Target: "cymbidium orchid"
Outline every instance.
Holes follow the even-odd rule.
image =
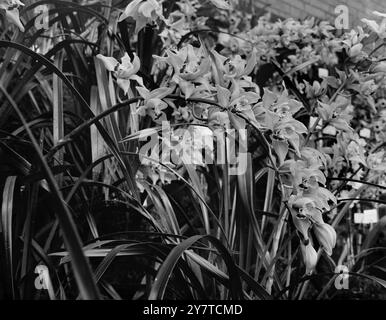
[[[291,208],[295,209],[297,219],[298,218],[303,219],[307,218],[311,223],[319,222],[323,222],[321,212],[317,207],[315,202],[313,198],[307,197],[301,194],[295,195],[297,196],[291,195],[288,202],[288,203]]]
[[[240,113],[250,121],[256,124],[256,120],[252,110],[252,106],[260,99],[260,95],[255,92],[247,92],[243,90],[235,90],[232,92],[225,88],[218,85],[217,88],[217,99],[220,106],[222,106],[222,109],[216,108],[218,107],[211,108],[209,119],[210,123],[219,125],[224,126],[228,125],[230,120],[229,117],[231,115],[233,121],[238,121],[237,116],[233,117],[230,113]]]
[[[152,23],[160,19],[164,19],[162,11],[162,6],[159,1],[155,0],[132,0],[129,4],[125,9],[121,16],[119,17],[118,21],[122,21],[131,16],[136,22],[135,34],[137,33],[147,25]]]
[[[357,133],[346,132],[337,136],[337,141],[340,146],[342,152],[341,152],[354,168],[356,168],[361,164],[366,166],[366,162],[365,151],[366,141],[359,137]]]
[[[368,55],[363,51],[363,45],[362,40],[369,36],[365,33],[361,27],[358,27],[357,30],[351,30],[350,33],[345,34],[345,39],[342,40],[343,45],[346,49],[348,55],[353,63],[356,63]]]
[[[292,118],[282,119],[275,124],[273,128],[274,133],[278,135],[281,138],[285,139],[290,142],[293,147],[298,155],[300,155],[300,135],[307,132],[307,128],[300,122]]]
[[[312,167],[315,168],[326,168],[327,166],[327,155],[316,149],[309,147],[303,147],[301,150],[301,156],[304,161],[305,165],[310,168]]]
[[[301,109],[302,105],[301,103],[293,99],[288,96],[288,91],[284,90],[279,94],[273,92],[267,89],[264,92],[263,98],[261,102],[255,106],[256,114],[264,114],[268,112],[271,115],[275,114],[279,119],[291,117],[294,114]]]
[[[164,28],[159,34],[160,37],[163,43],[164,48],[169,48],[177,46],[184,35],[188,34],[192,30],[197,30],[205,28],[205,24],[208,17],[201,16],[197,15],[197,9],[200,5],[200,2],[197,0],[184,0],[176,2],[178,9],[170,13],[168,17],[164,20],[165,24]]]
[[[199,2],[182,1],[164,20],[159,0],[133,0],[121,16],[120,21],[130,16],[136,20],[136,32],[160,18],[164,21],[164,28],[159,34],[164,46],[159,57],[155,55],[151,73],[159,88],[152,91],[145,88],[140,81],[137,90],[144,101],[140,103],[137,111],[140,116],[149,115],[157,125],[166,120],[195,124],[205,120],[210,129],[245,129],[250,122],[264,134],[274,153],[271,160],[278,168],[284,187],[282,200],[287,202],[291,217],[300,239],[300,247],[308,274],[314,270],[317,262],[317,254],[315,250],[319,245],[330,256],[336,243],[336,233],[333,227],[324,221],[323,213],[332,211],[337,202],[335,195],[328,189],[331,185],[326,176],[337,173],[348,164],[352,164],[354,170],[359,169],[359,164],[374,170],[382,168],[383,155],[376,153],[366,158],[362,143],[357,141],[354,132],[350,126],[353,116],[355,98],[348,93],[370,98],[380,80],[386,73],[386,67],[381,63],[370,59],[372,64],[369,72],[333,68],[339,61],[337,52],[344,50],[348,57],[346,61],[349,66],[361,63],[367,56],[363,40],[368,36],[361,28],[335,36],[331,25],[325,22],[317,24],[315,19],[308,19],[301,22],[290,19],[273,23],[265,16],[260,18],[254,27],[247,20],[245,30],[238,29],[239,21],[220,29],[218,41],[224,48],[220,51],[204,36],[197,38],[202,46],[198,47],[182,37],[192,30],[206,29],[203,23],[199,29],[193,27],[199,19]],[[277,85],[279,77],[274,75],[263,93],[255,82],[256,70],[274,58],[277,62],[282,48],[294,52],[280,60],[281,68],[294,82],[308,103],[313,119],[319,118],[318,123],[312,122],[307,126],[296,116],[302,113],[303,103],[292,96],[295,92]],[[160,139],[179,155],[183,153],[185,158],[177,156],[173,163],[166,163],[176,168],[189,159],[193,164],[205,165],[202,155],[203,144],[197,148],[195,140],[180,129],[173,129],[171,141]],[[109,68],[118,79],[135,80],[135,69],[124,63],[118,65],[115,59]],[[160,169],[150,162],[148,175],[154,184],[161,179]],[[326,146],[323,140],[316,143],[310,128],[337,141]],[[308,78],[314,65],[325,69],[319,75],[322,80],[311,79],[307,82],[299,74]],[[225,22],[228,14],[223,12],[215,17]],[[195,98],[201,98],[193,104],[201,110],[198,117],[192,105]],[[383,24],[376,30],[382,38]],[[249,147],[247,139],[237,142]],[[174,93],[173,99],[166,98],[170,93]],[[166,117],[166,108],[172,109]],[[215,1],[221,6],[223,1]],[[386,15],[378,14],[386,20]],[[135,60],[129,63],[135,66]]]
[[[236,55],[233,59],[230,60],[228,65],[228,69],[224,77],[230,79],[238,79],[242,77],[243,76],[248,76],[253,70],[256,66],[257,62],[256,51],[256,49],[253,49],[248,59],[247,60],[243,59],[240,55]]]
[[[164,87],[158,88],[152,91],[150,91],[144,87],[137,86],[136,88],[141,97],[144,99],[143,105],[138,108],[137,113],[142,116],[148,115],[152,117],[153,120],[157,123],[162,123],[162,121],[166,121],[166,114],[162,111],[168,107],[168,105],[163,99],[169,95],[174,91],[175,87]]]
[[[373,11],[373,15],[383,18],[379,25],[376,21],[363,18],[362,21],[363,22],[373,31],[380,37],[378,38],[385,39],[386,37],[386,15],[385,13],[381,13],[377,11]]]
[[[132,60],[126,52],[122,58],[121,57],[121,62],[112,57],[107,57],[101,54],[97,54],[97,58],[101,60],[107,70],[113,72],[117,79],[117,83],[122,90],[127,94],[130,87],[131,81],[135,81],[143,87],[143,82],[142,78],[136,75],[140,68],[140,61],[137,55],[134,52],[134,59]]]
[[[331,210],[330,203],[336,203],[336,198],[328,189],[324,188],[326,182],[326,178],[320,168],[326,165],[326,158],[321,155],[318,155],[317,151],[313,152],[311,148],[302,148],[301,153],[303,159],[299,160],[286,160],[291,173],[292,179],[293,194],[289,198],[288,202],[293,222],[298,232],[301,242],[301,247],[306,267],[307,273],[311,273],[314,268],[317,260],[314,260],[314,254],[315,250],[310,242],[309,235],[309,230],[313,230],[320,246],[325,250],[327,254],[331,255],[336,242],[336,232],[332,227],[324,222],[322,214],[325,210]]]
[[[305,247],[311,246],[309,236],[309,231],[312,229],[320,246],[325,250],[328,255],[331,255],[336,243],[336,233],[333,227],[324,222],[322,216],[322,211],[318,209],[314,198],[310,198],[302,195],[291,196],[288,203],[290,207],[293,222],[301,238],[301,246]],[[304,256],[306,266],[307,265],[306,256]],[[310,247],[306,250],[312,250]]]
[[[139,171],[141,177],[142,177],[143,181],[145,177],[149,177],[151,180],[153,185],[156,185],[158,181],[164,184],[168,184],[176,178],[175,174],[170,170],[163,165],[153,162],[145,166],[142,166]],[[138,182],[142,184],[144,183],[139,179],[138,178],[137,184]]]
[[[209,0],[210,2],[218,8],[221,9],[226,10],[230,9],[230,6],[229,1],[225,0]]]
[[[182,37],[186,34],[190,32],[191,28],[190,24],[185,14],[179,11],[170,14],[167,20],[165,20],[165,27],[159,34],[160,37],[163,43],[164,47],[170,47],[174,44],[178,44]]]
[[[20,19],[18,7],[23,6],[25,5],[19,0],[0,0],[0,9],[5,10],[5,15],[6,17],[9,21],[17,26],[21,32],[25,31],[24,27]]]
[[[386,171],[386,166],[385,151],[381,151],[370,154],[367,158],[367,164],[370,169],[377,171]]]
[[[325,94],[327,90],[327,82],[325,81],[321,82],[315,81],[312,83],[312,85],[306,81],[304,81],[305,87],[305,93],[307,94],[307,98],[312,99],[317,99]]]
[[[209,151],[212,158],[213,156],[213,134],[211,130],[207,128],[198,126],[191,126],[185,129],[179,128],[171,131],[170,139],[162,139],[163,142],[167,149],[171,151],[171,161],[176,167],[183,163],[193,165],[205,166],[205,163],[202,150],[206,149],[206,158]]]
[[[372,73],[386,73],[386,61],[381,61],[376,63],[370,68],[372,69],[370,69]]]
[[[51,1],[55,11],[48,14],[56,21],[54,26],[39,23],[39,14],[27,24],[33,26],[25,40],[15,26],[2,30],[1,63],[2,96],[0,165],[3,218],[23,219],[12,198],[25,200],[29,209],[44,202],[45,192],[21,177],[20,164],[44,160],[45,169],[58,167],[57,186],[66,196],[65,204],[57,195],[51,205],[78,215],[79,228],[64,226],[62,235],[83,231],[81,243],[70,236],[65,244],[57,233],[41,231],[56,223],[51,208],[36,221],[36,228],[29,228],[28,220],[13,222],[26,230],[26,243],[33,239],[43,244],[46,235],[53,239],[46,251],[58,257],[82,251],[81,244],[87,241],[95,248],[84,254],[91,258],[111,252],[104,261],[111,262],[120,247],[134,259],[117,261],[135,267],[125,272],[135,290],[120,290],[118,272],[101,291],[102,297],[142,298],[244,298],[252,300],[270,298],[291,299],[335,297],[333,267],[346,265],[356,273],[365,272],[367,280],[382,284],[379,278],[371,278],[372,269],[366,268],[368,250],[379,240],[380,228],[362,227],[350,218],[357,211],[378,207],[379,195],[386,184],[386,63],[384,52],[386,41],[386,14],[375,12],[380,21],[364,20],[368,27],[346,32],[316,18],[276,20],[270,14],[259,16],[258,1],[222,0],[143,0],[109,1],[82,0],[75,8],[72,1]],[[65,272],[53,270],[56,288],[41,297],[98,297],[98,289],[93,287],[93,270],[75,268],[84,265],[81,254],[74,262],[74,280]],[[32,254],[27,262],[15,240],[16,250],[0,250],[0,265],[12,258],[21,268],[3,268],[17,286],[40,256]],[[0,0],[0,14],[24,31],[18,12],[23,0]],[[56,69],[40,56],[61,48],[58,40],[67,38],[66,49],[73,48],[76,54],[68,57],[68,50],[52,56]],[[0,296],[35,297],[35,290],[17,290],[2,279],[12,287],[0,290]],[[42,153],[23,152],[22,140],[27,134]],[[18,116],[12,99],[19,104],[27,121],[34,119],[27,133]],[[59,70],[70,76],[74,85],[84,84],[79,95]],[[116,239],[120,241],[96,241],[98,234]],[[33,65],[36,59],[46,65],[44,70]],[[312,274],[316,268],[323,274],[305,277],[300,273]],[[362,244],[357,234],[371,234]],[[154,277],[157,272],[162,287],[159,291]],[[209,241],[198,241],[201,236],[214,235]],[[32,17],[33,6],[28,8],[26,17]],[[58,170],[69,164],[74,170]],[[339,297],[347,296],[348,291],[339,291]],[[3,231],[13,231],[5,222]],[[357,287],[372,285],[362,281]],[[184,259],[177,260],[185,248]],[[95,50],[102,52],[95,59]],[[66,135],[60,130],[63,123]],[[36,37],[44,31],[45,37]]]
[[[298,155],[300,155],[299,151],[300,145],[300,136],[308,131],[305,125],[292,117],[302,106],[298,101],[289,98],[287,90],[285,90],[279,95],[276,94],[268,90],[265,90],[263,98],[253,109],[257,120],[262,127],[266,127],[266,129],[271,130],[275,136],[273,139],[284,139],[290,143]],[[280,149],[275,149],[276,152],[281,152]],[[280,145],[279,148],[280,148],[284,145]]]
[[[199,3],[197,0],[183,0],[177,3],[177,4],[180,9],[181,13],[183,13],[185,16],[190,17],[194,16],[196,14],[197,10],[196,6],[200,4]]]
[[[352,130],[349,124],[351,120],[352,116],[350,113],[350,101],[344,98],[335,100],[337,101],[329,104],[318,101],[319,105],[317,108],[317,111],[322,120],[324,120],[326,125],[327,124],[339,130],[348,132]]]
[[[166,57],[154,57],[158,60],[166,62],[173,67],[174,73],[171,79],[180,87],[186,98],[192,97],[197,90],[197,87],[195,83],[201,84],[209,90],[209,83],[204,77],[210,70],[210,61],[208,57],[204,57],[202,48],[194,48],[190,44],[175,52],[168,50],[166,52]]]

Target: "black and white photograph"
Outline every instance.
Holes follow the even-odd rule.
[[[377,0],[25,0],[0,0],[0,300],[18,309],[11,301],[29,301],[57,305],[55,301],[118,300],[133,319],[216,317],[237,319],[258,318],[259,305],[271,300],[270,309],[280,309],[280,303],[299,305],[297,301],[325,301],[386,301],[386,0]]]

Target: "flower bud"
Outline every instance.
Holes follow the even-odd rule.
[[[317,253],[316,251],[310,242],[309,241],[307,245],[304,245],[302,242],[300,245],[301,250],[306,268],[306,274],[311,274],[314,269],[315,269],[317,262]]]
[[[314,233],[319,243],[329,256],[330,255],[331,255],[336,243],[336,233],[333,227],[328,224],[324,223],[315,223],[313,227]]]

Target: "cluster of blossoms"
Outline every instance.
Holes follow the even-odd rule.
[[[182,40],[183,36],[187,34],[193,30],[197,30],[204,29],[207,18],[201,16],[197,16],[197,11],[200,5],[199,1],[195,0],[191,1],[187,0],[184,0],[177,3],[179,9],[172,11],[166,20],[165,18],[165,27],[159,34],[165,48],[176,45]]]
[[[384,115],[386,103],[374,100],[374,94],[380,86],[385,85],[386,63],[369,54],[364,43],[369,34],[359,27],[338,37],[334,35],[333,28],[328,22],[316,23],[313,18],[301,22],[293,19],[271,22],[269,13],[257,19],[250,14],[246,15],[224,0],[210,0],[209,4],[216,8],[211,15],[203,16],[199,14],[202,5],[200,1],[180,0],[172,11],[165,14],[162,0],[132,0],[117,17],[117,23],[129,18],[135,20],[135,36],[147,25],[159,25],[158,35],[163,44],[162,54],[154,56],[151,74],[155,83],[161,84],[155,89],[147,88],[138,73],[141,67],[141,61],[135,53],[125,53],[119,60],[101,54],[97,55],[107,70],[113,74],[117,84],[125,96],[139,95],[143,101],[137,106],[136,115],[141,118],[149,117],[155,125],[161,125],[167,121],[175,125],[188,125],[188,131],[174,126],[169,126],[169,135],[172,139],[157,138],[162,145],[189,155],[195,165],[206,166],[202,153],[204,149],[210,149],[214,158],[213,147],[218,136],[210,131],[216,129],[227,130],[231,128],[242,130],[252,126],[266,136],[274,153],[274,160],[289,193],[282,197],[286,201],[299,235],[307,272],[312,272],[318,258],[309,233],[311,229],[321,246],[330,256],[337,240],[334,228],[324,222],[322,215],[325,210],[330,211],[332,204],[336,204],[336,197],[327,189],[326,176],[329,172],[338,177],[344,171],[353,173],[352,178],[362,178],[365,168],[380,173],[385,170],[385,152],[376,148],[374,152],[369,152],[369,145],[385,142]],[[254,79],[260,67],[268,63],[280,61],[282,71],[292,77],[298,91],[308,99],[311,116],[311,127],[336,140],[331,144],[309,142],[309,129],[294,116],[304,110],[304,104],[291,97],[285,86],[278,86],[273,73],[271,87],[261,90]],[[140,189],[140,181],[148,178],[154,183],[167,183],[177,178],[162,162],[145,160],[137,174]],[[365,129],[360,135],[351,126],[357,104],[369,106],[372,113],[378,113],[373,137]],[[2,0],[0,6],[8,20],[24,32],[18,9],[25,4],[18,0]],[[381,22],[363,19],[368,29],[382,41],[385,37],[386,14],[374,12]],[[315,66],[334,70],[334,76],[327,70],[321,78],[310,82],[297,76],[300,72],[304,77]],[[221,22],[216,30],[216,44],[207,32],[212,19]],[[182,169],[186,157],[177,157],[171,162],[165,164],[175,169]],[[345,52],[344,64],[352,67],[343,71],[335,67],[338,63],[338,52]],[[238,143],[246,150],[248,145],[245,136],[240,134]],[[199,35],[195,45],[188,42],[192,30]],[[337,92],[332,100],[329,92]],[[349,187],[358,188],[352,182]],[[179,97],[178,102],[172,96]]]
[[[221,53],[227,56],[237,55],[248,55],[254,47],[257,53],[257,66],[265,64],[273,59],[277,59],[281,52],[289,51],[283,61],[283,69],[287,71],[296,66],[311,60],[323,65],[334,66],[338,60],[335,53],[343,48],[342,39],[337,39],[333,32],[334,28],[327,22],[316,23],[314,17],[301,22],[290,18],[283,21],[271,22],[269,13],[256,20],[252,15],[239,10],[234,5],[224,10],[213,11],[213,19],[222,22],[224,26],[219,25],[213,31],[217,33],[217,43],[223,46]],[[183,37],[189,34],[193,30],[198,33],[210,29],[210,20],[208,16],[199,16],[197,13],[200,3],[195,1],[181,1],[178,5],[178,10],[173,11],[165,21],[165,28],[159,33],[165,47],[177,46]],[[308,68],[301,70],[306,73]],[[216,4],[220,8],[226,8]]]
[[[324,174],[320,169],[326,167],[326,160],[323,154],[316,150],[308,147],[304,147],[301,152],[301,158],[298,160],[290,160],[286,161],[283,167],[288,167],[292,177],[292,186],[293,190],[288,202],[290,209],[293,221],[298,231],[301,242],[300,246],[306,266],[306,271],[310,272],[314,269],[317,262],[317,254],[313,246],[309,236],[310,229],[312,229],[320,245],[328,255],[331,255],[336,242],[336,233],[333,227],[323,221],[322,212],[331,209],[331,203],[336,204],[336,198],[326,187],[326,179]]]
[[[277,59],[280,53],[285,50],[290,53],[285,57],[283,67],[286,72],[295,66],[311,60],[316,61],[320,60],[322,64],[332,65],[337,62],[336,52],[340,50],[342,46],[332,33],[333,27],[325,22],[317,24],[313,18],[308,19],[302,22],[291,19],[287,19],[284,21],[270,22],[270,14],[260,17],[256,25],[246,32],[244,31],[237,34],[240,39],[238,49],[246,52],[252,46],[258,48],[259,56],[258,60],[260,64],[265,64],[273,59]],[[232,47],[232,41],[228,41],[222,43],[227,49]],[[244,39],[244,44],[241,44],[241,39]],[[236,49],[233,45],[233,51]],[[307,69],[302,71],[307,72]]]
[[[235,17],[227,28],[219,29],[218,40],[222,46],[219,50],[205,37],[198,37],[199,46],[180,41],[194,28],[202,30],[209,17],[197,17],[199,5],[198,1],[181,1],[175,11],[164,17],[161,2],[154,0],[137,0],[131,2],[119,19],[134,18],[137,32],[147,24],[162,21],[162,29],[159,34],[165,48],[161,55],[153,56],[152,76],[159,87],[153,90],[147,88],[138,73],[140,66],[140,60],[134,53],[132,59],[125,53],[120,62],[114,58],[98,55],[107,69],[113,73],[119,86],[125,95],[133,96],[135,90],[144,101],[137,106],[137,116],[148,117],[158,126],[167,121],[175,125],[187,125],[194,130],[196,135],[212,139],[216,138],[208,129],[246,129],[252,126],[266,137],[274,153],[273,159],[287,192],[282,198],[287,204],[299,236],[307,272],[311,272],[316,265],[317,255],[310,232],[314,234],[321,248],[330,256],[336,242],[335,229],[323,221],[323,212],[330,211],[337,202],[336,198],[328,189],[326,177],[329,173],[340,175],[344,168],[351,167],[359,179],[363,172],[361,166],[374,170],[383,170],[384,152],[368,153],[365,149],[366,143],[351,126],[354,111],[352,93],[371,106],[375,106],[373,94],[385,77],[386,69],[381,62],[372,60],[365,50],[363,41],[368,36],[361,28],[345,33],[338,38],[333,35],[331,26],[324,22],[317,24],[311,19],[301,22],[290,19],[273,23],[264,15],[252,27],[252,18],[242,21],[236,12],[221,1],[211,1],[218,7],[223,7],[219,16],[223,18],[230,14]],[[335,69],[337,76],[324,76],[322,80],[315,80],[311,83],[293,78],[299,92],[307,98],[311,109],[311,120],[310,129],[294,116],[304,110],[304,105],[293,97],[286,88],[275,86],[261,90],[252,77],[261,65],[277,58],[284,47],[294,52],[283,63],[284,72],[311,59],[316,65],[337,65],[337,51],[346,51],[346,63],[355,66],[364,60],[372,62],[370,70],[358,71],[355,67],[349,72]],[[171,141],[184,141],[184,149],[200,166],[205,167],[201,151],[209,146],[195,143],[190,139],[183,138],[186,131],[170,126],[169,131],[172,140],[158,139],[161,145],[166,143],[168,148],[173,148]],[[177,178],[161,164],[150,160],[144,162],[137,174],[139,182],[148,178],[155,184],[159,182],[166,183]],[[332,144],[316,143],[309,137],[311,127],[336,140]],[[176,169],[183,167],[184,157],[178,158],[175,162],[165,164]],[[302,72],[306,72],[313,63],[308,63]],[[247,148],[247,142],[242,139],[238,142]],[[229,31],[233,32],[236,36],[229,35]],[[336,93],[332,99],[331,91]]]
[[[313,148],[304,145],[304,135],[308,131],[304,124],[292,117],[302,108],[302,103],[290,98],[286,90],[279,94],[266,90],[261,102],[257,103],[254,108],[256,119],[262,129],[271,132],[272,147],[278,159],[278,163],[286,191],[289,195],[288,204],[294,224],[301,240],[301,250],[303,254],[307,272],[311,272],[315,267],[317,260],[317,255],[308,232],[312,229],[321,247],[330,255],[336,243],[336,234],[334,229],[323,221],[322,213],[330,208],[331,203],[336,203],[336,198],[326,187],[326,178],[322,170],[327,168],[327,160],[324,154]]]

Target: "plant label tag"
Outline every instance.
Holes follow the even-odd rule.
[[[358,224],[362,224],[364,214],[362,213],[354,213],[354,223]]]
[[[371,133],[370,129],[366,128],[364,128],[360,130],[359,134],[361,137],[369,139],[371,137]]]
[[[363,224],[364,223],[366,224],[371,223],[377,223],[379,219],[378,218],[378,214],[377,209],[370,209],[368,210],[364,210]]]
[[[328,77],[329,73],[327,69],[323,68],[318,68],[318,74],[319,78],[323,78]]]
[[[328,135],[335,136],[337,132],[336,133],[336,128],[330,125],[326,126],[323,130],[323,133]]]

